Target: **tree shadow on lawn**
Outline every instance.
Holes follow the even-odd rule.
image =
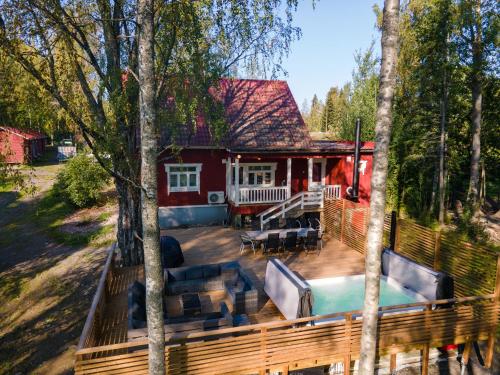
[[[76,262],[76,267],[58,275],[48,275],[40,284],[40,289],[30,291],[12,312],[18,315],[5,327],[0,327],[0,332],[6,332],[0,339],[0,373],[27,373],[35,371],[46,361],[55,360],[77,344],[98,280],[99,273],[104,261],[105,251],[100,251],[98,256],[86,256],[96,254],[91,250],[84,250],[82,254],[75,254],[72,263]],[[52,374],[72,373],[72,355],[71,361],[67,361],[57,369],[46,370]]]

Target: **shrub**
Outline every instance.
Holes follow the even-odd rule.
[[[103,189],[109,181],[109,174],[97,163],[93,157],[83,154],[79,154],[68,161],[63,170],[58,174],[54,189],[57,193],[61,193],[64,196],[73,204],[78,207],[88,207],[94,205],[98,200]]]

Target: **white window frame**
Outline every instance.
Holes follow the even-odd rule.
[[[200,195],[200,177],[202,169],[202,163],[192,163],[190,164],[164,164],[165,168],[165,171],[167,175],[167,194],[179,192],[198,192]],[[173,174],[178,175],[184,174],[188,174],[187,180],[188,182],[188,186],[182,187],[179,186],[175,187],[170,187],[171,175]],[[171,172],[170,168],[178,168],[180,167],[182,168],[193,167],[197,168],[195,172]],[[196,173],[196,186],[189,186],[189,174],[194,174],[192,173]],[[181,179],[178,176],[178,185]]]
[[[275,183],[277,163],[262,163],[256,162],[258,163],[239,163],[239,167],[243,169],[243,183],[238,185],[241,187],[246,187],[250,188],[255,187],[257,188],[262,187],[272,187],[276,186]],[[249,184],[249,174],[255,171],[249,171],[249,166],[271,167],[270,171],[261,171],[264,172],[271,172],[271,182],[268,184]],[[232,163],[232,168],[236,167],[234,163]],[[234,172],[232,169],[232,174],[234,177]],[[231,181],[232,184],[232,178]]]

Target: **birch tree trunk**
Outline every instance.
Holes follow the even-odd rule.
[[[480,180],[480,167],[481,145],[480,139],[481,131],[482,109],[482,76],[483,54],[481,11],[481,0],[476,0],[472,10],[473,20],[475,24],[475,33],[472,37],[472,77],[471,81],[472,101],[472,112],[471,116],[472,122],[472,138],[471,151],[470,178],[468,196],[468,203],[474,213],[478,211]]]
[[[388,156],[392,122],[392,104],[395,86],[395,79],[398,45],[399,0],[385,0],[383,14],[382,37],[381,43],[382,47],[382,55],[375,132],[375,145],[371,183],[371,194],[369,226],[367,236],[367,245],[365,261],[365,296],[363,314],[363,321],[361,341],[360,370],[361,375],[374,375],[376,352],[379,295],[380,289],[381,254],[386,196],[386,186],[388,166]]]
[[[138,41],[139,51],[138,55],[139,83],[140,91],[139,98],[141,141],[141,201],[142,205],[143,243],[146,284],[146,305],[149,346],[149,373],[153,375],[165,375],[165,369],[163,310],[163,280],[160,256],[157,193],[157,143],[155,95],[156,91],[154,57],[154,15],[153,0],[138,0]]]

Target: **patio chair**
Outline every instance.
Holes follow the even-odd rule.
[[[297,248],[297,232],[295,231],[291,231],[286,233],[286,237],[283,242],[283,247],[285,251],[289,251],[294,250]]]
[[[288,229],[301,228],[301,226],[300,221],[294,218],[286,218],[286,228]]]
[[[317,218],[313,218],[308,220],[310,228],[311,228],[318,231],[318,236],[320,240],[322,238],[323,230],[320,220],[317,219]]]
[[[272,251],[277,251],[278,253],[281,247],[281,242],[280,238],[279,233],[269,233],[267,239],[264,243],[264,252],[268,253]]]
[[[245,235],[240,235],[240,241],[241,239],[240,248],[240,254],[242,254],[247,246],[250,246],[254,254],[256,253],[255,242],[249,237]]]
[[[316,230],[309,230],[305,239],[303,245],[304,249],[307,253],[311,250],[318,251],[318,255],[322,248],[322,242],[318,235],[318,231]]]

